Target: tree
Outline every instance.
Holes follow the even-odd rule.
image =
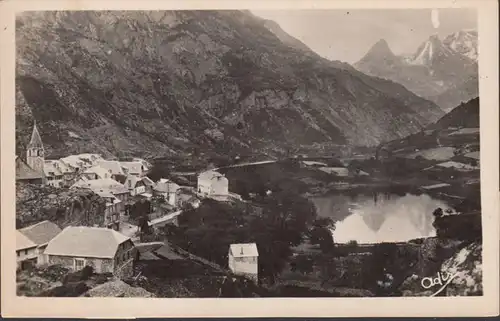
[[[332,231],[335,227],[333,221],[329,218],[320,218],[315,220],[312,227],[309,232],[309,236],[311,244],[318,244],[323,252],[327,252],[332,250],[334,246],[333,236],[332,235]]]
[[[294,271],[301,272],[299,273],[305,274],[313,272],[313,261],[310,257],[303,255],[298,255],[291,263],[291,270]]]

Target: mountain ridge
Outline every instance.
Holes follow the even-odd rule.
[[[22,154],[34,119],[36,119],[49,155],[93,151],[108,155],[114,154],[159,155],[183,153],[199,148],[225,154],[243,150],[275,151],[290,145],[307,145],[324,142],[345,144],[372,145],[416,132],[444,114],[435,104],[416,96],[398,84],[368,76],[343,63],[328,61],[311,51],[301,50],[283,42],[258,19],[247,13],[238,11],[164,11],[158,12],[47,12],[23,15],[17,21],[16,131],[17,153]]]
[[[447,36],[442,40],[435,34],[429,36],[417,49],[413,54],[405,55],[394,55],[388,60],[388,54],[374,54],[374,48],[380,48],[380,41],[374,44],[364,57],[354,64],[355,68],[367,74],[391,80],[400,83],[413,92],[422,97],[433,101],[446,111],[463,101],[471,99],[478,95],[478,85],[473,83],[478,74],[477,57],[477,32],[458,31]],[[456,89],[465,81],[469,81],[468,90],[465,94]]]

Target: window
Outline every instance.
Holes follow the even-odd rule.
[[[20,252],[18,250],[17,254],[18,258],[20,256]]]
[[[84,268],[85,264],[85,259],[74,259],[74,270],[77,271],[82,270]]]
[[[25,255],[28,255],[28,251],[27,248],[24,252]]]

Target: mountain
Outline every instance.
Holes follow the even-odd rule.
[[[433,101],[445,111],[448,112],[458,105],[471,99],[470,97],[479,97],[479,83],[477,75],[475,75],[468,78],[461,82],[455,84],[444,92],[436,96],[429,98]]]
[[[417,48],[416,52],[410,55],[395,55],[390,49],[385,40],[378,41],[361,60],[354,64],[355,68],[367,74],[391,80],[400,83],[410,90],[418,95],[434,102],[445,110],[477,96],[478,88],[477,77],[478,73],[477,58],[477,31],[460,31],[447,36],[442,40],[436,35],[432,35]]]
[[[443,44],[449,48],[477,62],[478,60],[478,34],[476,30],[462,30],[452,34],[448,36],[443,40]]]
[[[276,28],[270,31],[269,22],[242,11],[122,11],[118,12],[100,11],[24,13],[18,16],[16,34],[16,126],[17,152],[22,155],[35,118],[50,156],[79,152],[98,152],[104,155],[140,155],[148,157],[190,152],[200,149],[225,155],[229,152],[252,151],[275,151],[286,146],[311,145],[317,143],[372,145],[416,132],[444,115],[437,105],[415,95],[397,83],[365,75],[346,64],[330,61],[301,46],[290,45],[290,38],[276,36]]]
[[[429,127],[435,129],[460,128],[480,128],[479,113],[479,96],[467,102],[461,104],[453,109],[434,124]]]

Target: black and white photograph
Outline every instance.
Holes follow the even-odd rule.
[[[482,56],[477,7],[433,8],[229,9],[163,10],[35,10],[15,13],[15,126],[15,207],[16,297],[131,298],[314,298],[483,297],[483,265],[484,208],[482,179],[480,108],[499,108],[484,105],[479,73]]]

